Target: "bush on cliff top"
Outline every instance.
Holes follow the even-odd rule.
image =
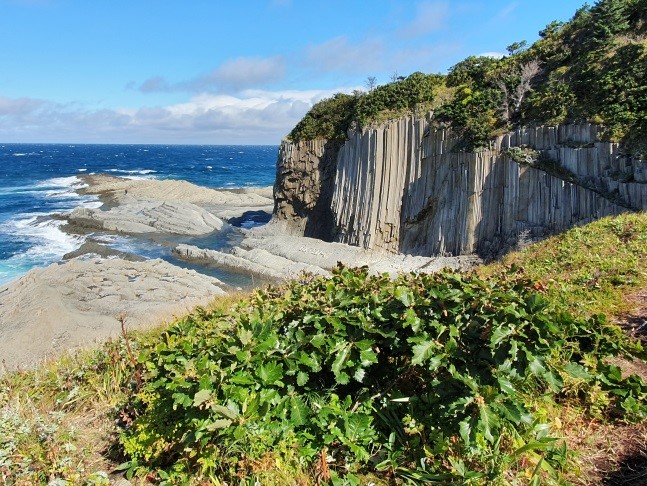
[[[418,106],[429,106],[434,101],[437,91],[442,84],[442,76],[434,74],[427,75],[417,72],[404,79],[378,87],[367,93],[355,92],[352,96],[339,93],[314,105],[311,109],[290,133],[288,137],[293,141],[306,140],[317,138],[325,138],[330,140],[346,138],[348,129],[356,122],[362,128],[378,120],[382,114],[389,113],[392,117],[413,112]]]
[[[577,319],[550,304],[541,294],[542,285],[509,272],[484,281],[473,274],[443,272],[433,275],[369,276],[366,269],[336,268],[331,279],[321,277],[258,291],[232,314],[199,311],[173,325],[156,344],[139,354],[145,382],[125,409],[130,418],[121,438],[130,473],[155,471],[159,478],[181,481],[188,474],[228,481],[243,477],[262,478],[278,465],[297,474],[309,472],[321,481],[336,484],[359,484],[358,473],[420,481],[484,484],[505,483],[524,477],[543,483],[557,480],[567,460],[565,444],[552,437],[548,411],[559,401],[569,400],[596,416],[640,420],[647,418],[647,386],[636,376],[623,378],[620,369],[605,362],[608,356],[645,356],[639,343],[631,343],[616,326],[610,325],[603,316]]]

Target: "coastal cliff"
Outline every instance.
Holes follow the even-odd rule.
[[[540,237],[609,215],[647,208],[647,162],[624,156],[621,144],[601,141],[599,128],[593,124],[578,124],[521,128],[496,138],[484,149],[473,152],[460,152],[460,138],[449,130],[430,127],[429,117],[409,116],[349,133],[345,144],[321,139],[297,142],[284,141],[280,148],[275,189],[274,221],[281,221],[290,233],[358,246],[367,249],[427,256],[435,255],[490,254],[515,245],[520,238]]]

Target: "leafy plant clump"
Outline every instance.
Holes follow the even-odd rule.
[[[438,90],[443,83],[443,76],[434,74],[427,75],[417,72],[407,77],[385,85],[379,86],[366,93],[357,90],[353,95],[339,93],[316,104],[311,109],[289,134],[289,138],[294,141],[307,140],[321,137],[330,140],[340,139],[345,140],[348,131],[356,122],[362,128],[380,120],[381,114],[388,113],[391,118],[414,112],[418,107],[424,106],[429,107],[434,100]]]
[[[433,275],[370,276],[365,268],[353,270],[339,266],[330,278],[319,278],[258,291],[232,313],[198,311],[175,324],[138,357],[144,382],[121,415],[128,417],[120,441],[128,460],[123,466],[129,474],[144,473],[172,482],[182,482],[191,477],[230,481],[239,478],[268,478],[275,469],[292,474],[280,481],[294,483],[305,477],[335,484],[359,484],[361,475],[371,473],[394,479],[463,484],[508,484],[521,477],[538,483],[556,481],[567,458],[565,445],[552,436],[546,410],[537,405],[568,400],[598,415],[639,421],[647,418],[647,388],[638,376],[622,377],[620,370],[604,361],[607,356],[645,357],[640,344],[631,342],[601,316],[577,319],[553,306],[540,294],[543,286],[508,272],[488,279],[448,271]]]

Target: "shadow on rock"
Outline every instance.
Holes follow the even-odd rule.
[[[248,228],[265,224],[269,222],[271,218],[271,213],[261,210],[245,211],[240,217],[231,218],[227,221],[232,225],[238,227]]]

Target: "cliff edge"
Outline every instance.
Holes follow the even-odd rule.
[[[318,139],[298,142],[283,141],[279,153],[275,189],[274,221],[279,221],[291,233],[373,249],[424,256],[477,254],[489,257],[525,238],[537,238],[603,217],[627,211],[647,209],[647,162],[625,155],[620,144],[601,140],[601,128],[590,123],[553,126],[523,127],[493,139],[486,148],[472,152],[461,152],[461,139],[448,129],[433,128],[428,121],[430,117],[408,116],[351,133],[345,142]]]

